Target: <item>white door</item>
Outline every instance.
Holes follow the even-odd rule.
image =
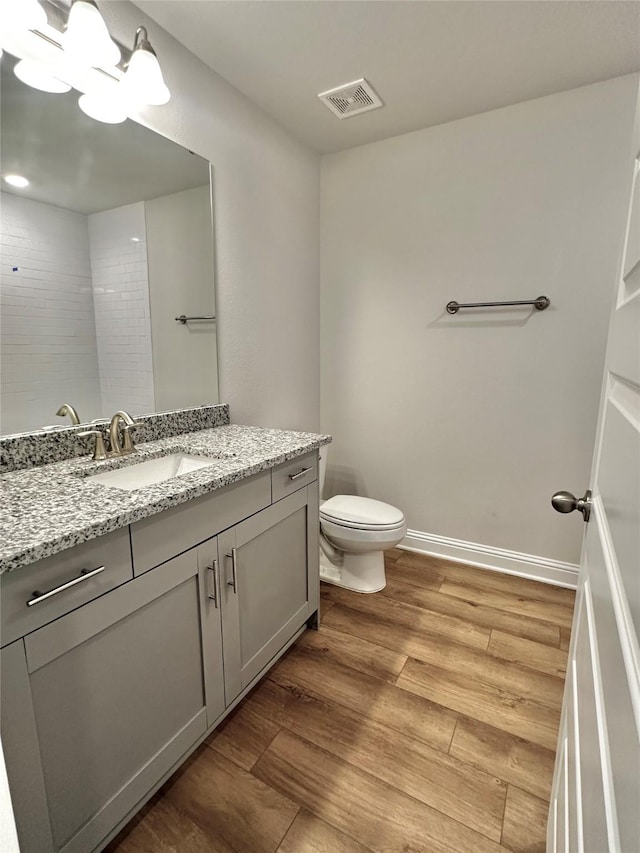
[[[551,802],[547,840],[547,851],[639,853],[640,849],[640,559],[640,92],[633,141],[633,170],[629,169],[630,207],[622,257],[617,273],[615,305],[611,320],[591,487],[593,492],[583,548]],[[569,510],[567,495],[553,498],[562,512]],[[589,514],[582,501],[576,508]]]

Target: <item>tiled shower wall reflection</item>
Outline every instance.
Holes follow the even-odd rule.
[[[0,193],[0,333],[1,345],[0,358],[2,398],[0,408],[0,434],[8,434],[63,422],[54,415],[61,403],[67,400],[73,403],[85,418],[98,417],[101,407],[89,247],[86,216],[7,193]]]
[[[123,407],[135,415],[155,411],[154,392],[144,202],[134,204],[90,215],[88,219],[98,361],[103,414],[107,416]]]
[[[130,409],[133,415],[155,411],[144,206],[143,202],[87,216],[6,193],[1,193],[0,264],[1,380],[0,435],[68,423],[57,418],[55,413],[62,402],[72,402],[84,421],[109,416],[119,408]]]

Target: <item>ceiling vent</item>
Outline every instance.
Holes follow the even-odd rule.
[[[348,84],[320,93],[318,97],[328,108],[332,113],[340,119],[344,119],[368,111],[382,107],[383,103],[372,87],[365,79],[361,78]]]

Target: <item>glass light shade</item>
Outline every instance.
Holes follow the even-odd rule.
[[[0,0],[0,21],[3,26],[12,31],[42,29],[47,23],[47,16],[44,9],[37,0]]]
[[[112,124],[118,124],[124,122],[127,116],[122,107],[115,98],[107,96],[94,94],[83,94],[79,99],[78,103],[81,110],[88,116],[100,122]]]
[[[23,82],[32,87],[45,92],[52,93],[64,93],[70,91],[71,86],[65,82],[52,75],[52,69],[44,64],[33,60],[23,60],[18,61],[14,68],[15,75]]]
[[[170,100],[170,91],[166,85],[156,55],[149,50],[142,48],[137,48],[133,53],[126,72],[122,78],[120,84],[124,97],[134,105],[164,105]]]
[[[67,27],[62,37],[62,44],[65,52],[71,60],[80,64],[92,67],[108,67],[117,65],[121,57],[120,50],[110,36],[106,25],[97,7],[88,0],[74,0],[69,13]]]

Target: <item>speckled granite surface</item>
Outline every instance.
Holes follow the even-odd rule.
[[[93,439],[79,437],[79,433],[101,426],[107,428],[109,421],[103,420],[96,423],[65,427],[52,431],[37,431],[0,437],[0,474],[84,456],[92,452]],[[142,415],[135,418],[138,425],[134,436],[137,443],[149,442],[170,436],[227,425],[230,421],[228,404],[217,404],[152,414]]]
[[[329,443],[331,436],[234,425],[226,425],[149,442],[138,446],[138,453],[116,461],[94,462],[91,458],[73,459],[5,474],[0,477],[0,574],[41,559],[235,482]],[[178,451],[215,458],[215,463],[195,472],[131,492],[92,482],[88,476],[116,467],[123,467],[151,458]]]

